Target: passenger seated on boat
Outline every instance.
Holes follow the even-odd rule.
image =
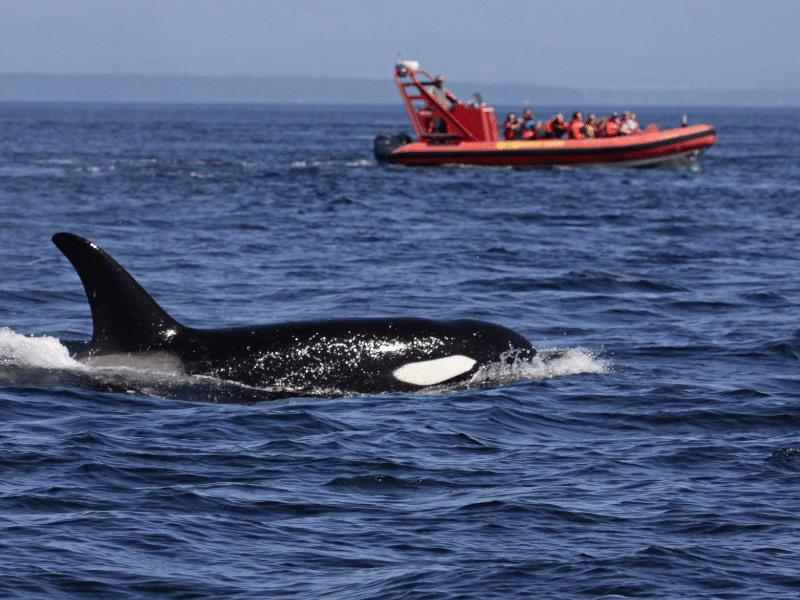
[[[568,127],[569,138],[578,140],[586,138],[585,133],[586,130],[583,123],[583,116],[580,111],[576,111],[573,115],[572,119]]]
[[[608,121],[608,117],[599,117],[596,128],[596,137],[605,137],[605,129]]]
[[[509,113],[503,125],[503,129],[504,139],[509,140],[516,139],[520,122],[519,121],[514,113]]]
[[[620,135],[630,135],[636,133],[642,133],[638,123],[636,121],[636,115],[628,112],[624,112],[623,115],[619,130]]]
[[[620,121],[618,113],[614,112],[611,117],[607,122],[604,128],[604,137],[612,137],[620,135],[619,129],[620,125]]]
[[[426,91],[443,107],[448,110],[452,109],[459,102],[455,96],[443,86],[444,79],[442,75],[440,74],[433,79],[432,84],[426,87]]]
[[[540,137],[540,133],[542,126],[541,121],[534,122],[534,116],[530,108],[526,108],[522,113],[520,131],[522,139],[537,139]]]
[[[587,138],[593,138],[597,137],[598,127],[598,123],[595,114],[589,114],[589,115],[584,123],[584,127],[586,131],[585,134]]]
[[[555,138],[560,139],[564,134],[568,132],[568,126],[564,121],[563,114],[559,113],[545,123],[544,128],[545,138]]]

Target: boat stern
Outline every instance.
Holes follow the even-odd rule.
[[[376,136],[374,143],[374,153],[377,160],[383,162],[387,161],[389,156],[394,150],[412,142],[411,137],[405,134],[399,133],[383,133]]]

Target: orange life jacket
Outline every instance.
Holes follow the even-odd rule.
[[[558,138],[565,132],[568,130],[568,126],[564,122],[557,123],[554,118],[546,122],[544,126],[545,137],[550,138],[554,137]]]
[[[572,119],[569,125],[569,139],[582,139],[586,136],[580,131],[584,124],[578,119]]]

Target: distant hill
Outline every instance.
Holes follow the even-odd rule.
[[[0,101],[112,102],[175,103],[285,103],[334,104],[397,104],[401,100],[391,77],[384,80],[328,77],[169,76],[121,75],[60,75],[29,73],[0,74]],[[593,89],[581,90],[557,86],[518,84],[488,84],[446,81],[446,85],[464,101],[473,93],[480,92],[491,105],[563,105],[576,106],[583,104],[641,106],[650,105],[673,106],[725,105],[800,106],[800,90],[764,91],[663,90],[657,91],[607,90]]]

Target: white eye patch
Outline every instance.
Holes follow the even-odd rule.
[[[464,355],[453,355],[453,356],[407,364],[397,369],[392,373],[395,378],[403,382],[415,385],[424,386],[434,385],[440,383],[469,371],[476,363],[476,361]]]

